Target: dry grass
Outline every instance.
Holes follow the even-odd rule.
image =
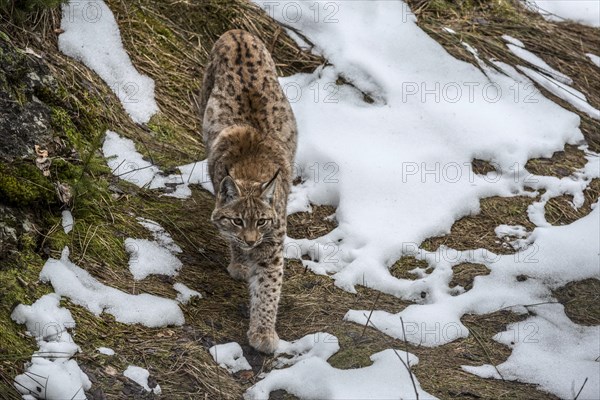
[[[527,207],[535,200],[529,197],[519,196],[510,198],[498,197],[485,198],[481,200],[480,210],[478,214],[467,216],[455,222],[451,229],[450,234],[444,236],[429,238],[421,244],[423,248],[430,251],[435,251],[441,245],[458,250],[466,250],[484,248],[498,254],[507,254],[515,251],[502,245],[502,241],[496,237],[494,230],[499,224],[516,225],[521,225],[532,231],[534,226],[527,217]]]
[[[449,283],[449,287],[452,288],[456,286],[460,286],[467,291],[473,287],[473,282],[475,277],[480,276],[488,275],[490,272],[488,268],[485,265],[472,263],[462,263],[457,265],[452,268],[453,272],[452,280]]]
[[[598,306],[600,298],[600,281],[596,279],[587,279],[582,281],[570,283],[554,292],[555,297],[565,306],[565,311],[568,317],[574,322],[581,325],[592,326],[600,325],[600,307]]]
[[[525,168],[530,173],[535,175],[552,176],[559,178],[570,176],[577,170],[585,166],[587,160],[585,159],[584,152],[576,146],[566,144],[564,151],[557,152],[550,158],[539,158],[531,159],[526,163]]]
[[[600,196],[600,179],[593,179],[589,186],[584,192],[584,204],[579,208],[575,209],[572,203],[572,196],[566,195],[554,198],[549,200],[545,207],[546,213],[546,218],[548,222],[554,225],[564,225],[569,224],[585,216],[591,212],[591,206],[599,200]]]
[[[427,262],[423,260],[418,260],[413,256],[403,256],[398,260],[390,267],[390,271],[391,275],[399,279],[406,279],[411,280],[415,279],[416,275],[410,272],[416,268],[421,268],[428,273],[432,271]]]
[[[312,206],[312,212],[305,212],[292,214],[288,218],[288,235],[293,238],[303,238],[314,239],[322,236],[334,229],[337,225],[335,218],[335,208],[330,206]]]
[[[92,398],[124,399],[149,397],[121,375],[128,364],[147,367],[163,388],[166,398],[235,399],[256,380],[259,373],[270,369],[272,360],[248,348],[245,333],[249,325],[246,287],[226,274],[227,248],[208,221],[214,199],[199,188],[185,201],[163,198],[119,182],[125,194],[99,204],[93,221],[79,220],[70,238],[54,230],[42,247],[55,257],[64,244],[70,245],[74,259],[103,282],[131,293],[149,293],[174,298],[173,279],[153,277],[134,283],[127,269],[127,257],[121,244],[125,237],[148,237],[148,233],[133,221],[132,215],[153,219],[167,229],[184,251],[180,258],[185,265],[177,280],[203,293],[204,297],[184,306],[186,326],[151,329],[117,323],[109,316],[95,317],[84,309],[65,302],[77,322],[75,340],[83,349],[77,360],[94,381]],[[147,0],[124,1],[107,1],[116,16],[126,48],[136,67],[156,80],[156,97],[162,112],[146,126],[133,125],[110,90],[90,70],[57,52],[55,29],[60,24],[56,11],[36,14],[27,30],[11,27],[16,42],[43,53],[58,81],[69,88],[64,100],[76,111],[93,105],[93,117],[99,126],[110,127],[135,140],[143,154],[162,166],[170,167],[203,158],[193,98],[201,83],[202,73],[212,43],[225,29],[244,28],[265,38],[283,75],[311,70],[324,60],[299,50],[285,32],[255,7],[242,0],[215,0],[169,3]],[[541,55],[551,66],[575,79],[575,87],[587,95],[591,105],[600,107],[600,75],[584,54],[600,47],[597,32],[574,24],[550,24],[536,15],[518,10],[515,1],[486,2],[458,2],[411,0],[422,27],[453,55],[471,63],[475,61],[459,42],[467,41],[484,55],[512,63],[523,63],[507,50],[500,36],[507,33],[523,41],[529,50]],[[329,360],[336,368],[357,368],[370,365],[369,355],[390,347],[404,349],[404,344],[370,328],[342,321],[348,309],[381,309],[395,314],[411,303],[360,286],[356,295],[337,289],[330,278],[312,274],[296,261],[288,262],[278,325],[281,337],[289,340],[323,330],[339,337],[341,350]],[[511,350],[491,339],[508,324],[525,318],[506,311],[483,316],[465,315],[462,320],[472,334],[468,337],[434,349],[410,345],[408,349],[421,359],[414,371],[424,390],[441,398],[526,399],[553,398],[531,385],[479,378],[462,371],[460,365],[499,364],[507,358]],[[536,199],[525,197],[482,199],[480,213],[456,221],[450,234],[424,241],[423,248],[435,251],[441,244],[460,250],[482,247],[498,253],[507,253],[492,231],[498,224],[517,224],[533,229],[525,210]],[[566,305],[567,314],[577,323],[598,324],[597,302],[598,280],[588,280],[557,290],[556,297]],[[319,237],[335,228],[334,207],[321,207],[289,217],[290,237]],[[227,341],[239,341],[254,370],[250,373],[229,375],[214,364],[206,348]],[[572,145],[550,158],[532,160],[526,165],[530,173],[566,177],[583,164],[583,154]],[[551,200],[546,207],[548,220],[555,224],[569,223],[587,214],[600,193],[598,179],[586,193],[586,204],[578,211],[573,210],[566,196]],[[456,265],[451,286],[460,285],[469,291],[475,276],[487,274],[487,268],[477,264]],[[416,267],[428,268],[427,264],[405,256],[391,267],[392,276],[415,279],[408,271]],[[1,375],[0,398],[12,387],[7,379],[19,371],[30,354],[21,354]],[[598,123],[582,115],[582,129],[592,150],[599,151]],[[108,358],[94,351],[99,345],[114,348],[118,355]],[[491,170],[485,160],[474,160],[474,169],[481,174]],[[457,30],[457,36],[442,31],[443,25]],[[98,220],[106,221],[92,236]],[[550,95],[553,100],[572,110],[568,105]],[[100,175],[97,180],[110,180],[109,175]],[[279,392],[273,398],[291,398]]]

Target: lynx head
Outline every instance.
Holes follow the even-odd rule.
[[[236,243],[242,250],[249,250],[272,238],[273,231],[280,223],[278,215],[274,207],[274,198],[278,171],[268,182],[260,183],[236,182],[229,174],[221,181],[216,198],[216,205],[211,217],[212,221],[224,237]]]

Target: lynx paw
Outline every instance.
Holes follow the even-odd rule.
[[[231,263],[227,268],[227,270],[232,278],[236,279],[237,280],[247,281],[249,277],[249,268],[241,264],[235,263]]]
[[[255,330],[251,329],[248,332],[248,337],[250,345],[257,350],[264,353],[268,354],[272,354],[277,349],[279,342],[279,337],[274,329],[259,328]]]

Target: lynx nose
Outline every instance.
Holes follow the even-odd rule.
[[[254,231],[250,231],[252,232],[246,232],[244,235],[244,239],[245,243],[249,246],[253,246],[257,243],[258,239],[258,233]]]

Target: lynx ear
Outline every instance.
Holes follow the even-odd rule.
[[[217,204],[223,205],[228,203],[240,196],[240,192],[239,188],[231,176],[228,175],[222,179],[219,189],[217,197]]]
[[[261,187],[262,192],[261,193],[261,198],[265,201],[272,205],[273,203],[273,199],[276,186],[276,179],[278,176],[281,170],[277,170],[277,171],[270,181],[267,182],[262,184]]]

